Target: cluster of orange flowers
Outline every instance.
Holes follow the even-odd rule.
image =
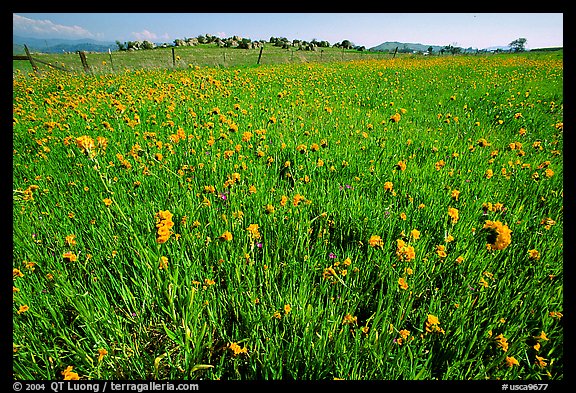
[[[230,343],[229,343],[228,347],[232,352],[234,357],[245,354],[244,355],[248,353],[248,351],[247,347],[242,347],[236,343],[234,342]]]
[[[162,212],[162,210],[155,214],[156,221],[157,235],[157,240],[156,238],[157,243],[164,243],[168,240],[172,233],[171,230],[174,224],[172,221],[172,214],[167,210]]]
[[[409,261],[415,258],[415,251],[413,246],[409,245],[408,245],[401,239],[397,239],[397,246],[396,255],[398,259],[398,260],[405,261]]]
[[[340,276],[345,277],[348,273],[348,269],[352,262],[350,258],[346,258],[345,260],[341,262],[337,261],[329,267],[325,268],[322,275],[323,279],[330,279],[334,277],[337,278]],[[354,269],[357,271],[357,268]]]
[[[31,185],[25,190],[23,192],[24,195],[23,200],[34,200],[33,196],[33,192],[40,188],[38,187],[40,186],[32,184],[34,185]]]
[[[507,225],[503,224],[499,221],[495,221],[487,220],[484,225],[482,229],[487,229],[492,232],[489,238],[489,242],[486,246],[488,250],[502,250],[506,248],[511,242],[511,234],[512,232]]]
[[[91,158],[95,156],[97,152],[96,147],[100,150],[105,150],[108,144],[107,139],[101,136],[97,137],[96,144],[91,136],[84,135],[76,138],[76,144],[83,154],[85,154]]]

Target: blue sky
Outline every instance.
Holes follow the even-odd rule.
[[[14,12],[13,17],[13,33],[20,36],[38,38],[64,38],[73,39],[88,38],[104,41],[122,41],[147,40],[159,43],[171,43],[178,38],[187,38],[208,34],[224,38],[236,35],[254,40],[267,40],[271,37],[282,37],[305,40],[327,40],[331,45],[346,39],[357,45],[369,48],[386,41],[394,41],[432,45],[452,45],[466,48],[471,47],[480,49],[492,46],[505,46],[519,38],[527,38],[526,49],[563,46],[563,13],[249,13],[20,13]]]

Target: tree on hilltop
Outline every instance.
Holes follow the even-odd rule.
[[[527,41],[527,39],[525,38],[518,38],[510,43],[508,46],[515,52],[521,52],[525,51],[525,45]]]

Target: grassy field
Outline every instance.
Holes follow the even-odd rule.
[[[196,56],[181,56],[182,67],[139,69],[121,66],[120,53],[113,61],[123,72],[69,73],[43,70],[41,76],[14,69],[13,91],[13,376],[18,379],[138,379],[459,380],[563,380],[563,63],[561,53],[534,54],[370,59],[213,67],[195,65]]]
[[[183,69],[196,66],[209,67],[240,67],[257,65],[259,57],[261,65],[268,64],[346,61],[368,59],[391,59],[395,55],[388,53],[361,51],[349,49],[345,50],[338,48],[319,48],[315,51],[296,50],[295,48],[285,49],[271,45],[265,45],[260,56],[260,49],[221,48],[213,44],[204,44],[196,46],[183,46],[174,48],[174,55],[171,48],[157,48],[152,50],[128,51],[113,51],[109,53],[86,53],[86,60],[93,74],[106,74],[128,70],[138,70],[144,68]],[[77,73],[84,71],[80,56],[76,53],[58,54],[32,53],[32,57],[41,61],[38,65],[40,71],[50,70],[50,66],[40,63],[44,62]],[[31,72],[32,68],[29,61],[14,61],[12,69],[24,72]],[[403,53],[395,56],[405,56]]]

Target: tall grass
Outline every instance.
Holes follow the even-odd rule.
[[[13,376],[19,379],[263,379],[456,379],[563,379],[563,64],[554,54],[534,56],[510,55],[488,57],[412,58],[223,68],[197,67],[139,70],[89,76],[50,73],[39,76],[14,73],[13,182],[13,289]]]

